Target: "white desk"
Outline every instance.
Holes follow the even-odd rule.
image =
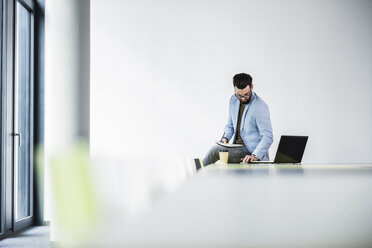
[[[290,166],[259,165],[247,166],[219,166],[214,165],[201,169],[196,175],[185,182],[176,192],[159,203],[140,220],[127,227],[118,229],[118,245],[128,247],[315,247],[372,247],[372,165],[316,165]]]

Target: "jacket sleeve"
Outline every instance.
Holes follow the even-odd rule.
[[[273,135],[270,117],[269,107],[265,104],[259,109],[256,114],[256,122],[259,132],[261,136],[261,140],[254,151],[253,152],[261,161],[267,153],[270,147],[273,142]]]
[[[231,112],[232,108],[232,98],[230,98],[229,109],[229,113],[227,121],[227,124],[225,125],[224,132],[225,133],[224,136],[225,137],[230,141],[234,133],[234,129],[233,124]]]

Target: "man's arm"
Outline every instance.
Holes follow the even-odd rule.
[[[224,131],[224,136],[226,139],[226,143],[230,140],[234,133],[233,120],[232,122],[231,111],[231,101],[230,99],[229,112],[227,123],[225,126]]]
[[[226,141],[225,143],[226,143],[230,140],[234,133],[233,125],[231,115],[229,114],[228,120],[226,126],[225,124],[224,133],[224,138],[223,137],[221,141],[224,142],[225,141],[222,141],[225,137]]]
[[[268,106],[266,104],[261,106],[263,107],[258,111],[257,110],[256,120],[256,124],[258,128],[259,132],[261,136],[262,137],[260,142],[252,154],[254,154],[258,159],[262,160],[265,155],[273,142],[273,135],[270,117],[270,114]]]

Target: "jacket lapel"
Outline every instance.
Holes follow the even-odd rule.
[[[239,111],[240,103],[239,99],[236,98],[235,101],[233,109],[233,114],[232,118],[233,116],[234,130],[234,134],[236,134],[237,126]]]

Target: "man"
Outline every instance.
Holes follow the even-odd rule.
[[[227,148],[216,145],[211,148],[203,160],[204,166],[215,163],[219,158],[219,151],[224,149],[229,151],[228,163],[236,163],[263,160],[269,160],[269,155],[268,150],[273,141],[273,136],[268,105],[253,91],[252,77],[248,74],[244,73],[234,75],[233,82],[235,93],[231,96],[229,106],[229,114],[227,123],[224,130],[224,135],[221,141],[227,144],[231,138],[234,137],[232,144],[241,144],[244,146],[236,148]]]

